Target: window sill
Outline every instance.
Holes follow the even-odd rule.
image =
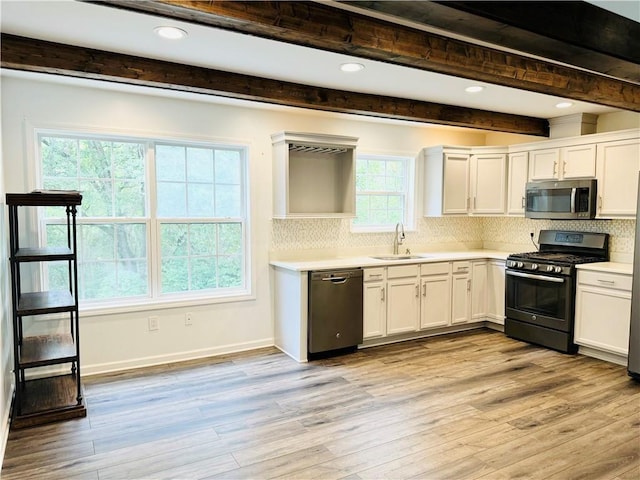
[[[248,291],[226,295],[222,296],[193,297],[168,299],[168,298],[149,300],[122,300],[122,302],[131,302],[126,305],[117,306],[104,304],[84,306],[80,303],[80,319],[84,316],[88,317],[127,313],[144,311],[165,310],[169,308],[180,308],[207,305],[253,301],[257,298]]]

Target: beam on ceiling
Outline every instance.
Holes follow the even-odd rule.
[[[198,67],[33,39],[6,34],[1,34],[0,39],[1,52],[0,64],[2,68],[62,75],[161,88],[319,110],[463,127],[539,136],[548,136],[548,121],[544,119],[467,108],[406,99],[323,88]]]
[[[615,14],[584,1],[467,1],[447,0],[443,1],[349,1],[341,2],[358,8],[404,20],[426,27],[436,28],[472,39],[589,70],[636,83],[640,83],[640,23]]]
[[[425,30],[351,11],[329,4],[304,1],[252,1],[142,0],[106,0],[97,3],[138,12],[144,12],[303,46],[345,54],[514,88],[633,111],[640,111],[640,85],[577,68],[478,45],[432,33]],[[399,5],[412,2],[391,2]]]

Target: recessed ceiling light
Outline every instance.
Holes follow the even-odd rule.
[[[571,107],[574,104],[571,102],[560,102],[555,105],[556,107],[562,109]]]
[[[162,38],[174,40],[181,39],[187,36],[187,32],[184,30],[176,27],[170,26],[159,26],[154,29],[155,33]]]
[[[483,91],[485,87],[481,86],[470,86],[464,89],[468,93],[477,93]]]
[[[366,67],[360,63],[350,62],[348,63],[344,63],[340,65],[340,69],[344,72],[357,72],[362,70]]]

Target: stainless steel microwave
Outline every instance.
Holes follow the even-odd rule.
[[[544,219],[590,219],[595,218],[597,202],[597,180],[573,180],[538,182],[530,182],[526,184],[525,216],[529,218]]]

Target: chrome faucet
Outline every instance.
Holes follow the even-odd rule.
[[[395,230],[395,234],[393,244],[393,254],[396,255],[399,253],[399,245],[402,245],[405,238],[405,236],[403,224],[400,222],[396,224]]]

